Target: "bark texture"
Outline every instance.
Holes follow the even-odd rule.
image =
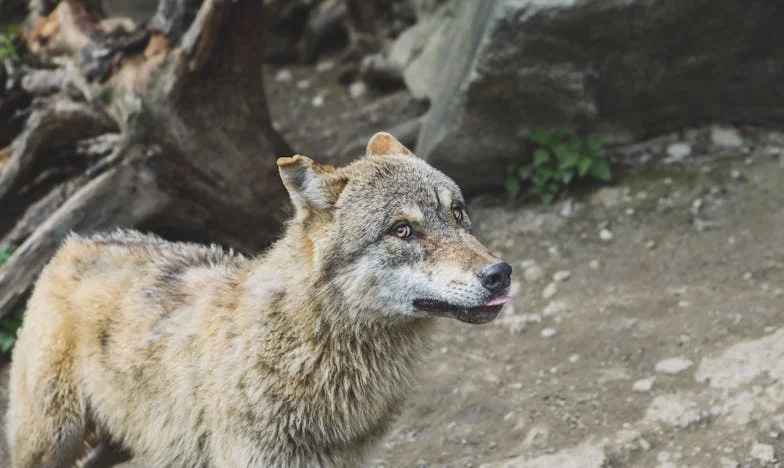
[[[12,257],[0,270],[0,318],[22,302],[32,283],[62,240],[71,231],[83,233],[122,226],[153,230],[175,238],[225,244],[248,252],[259,251],[278,232],[287,204],[285,192],[278,178],[275,158],[293,153],[271,125],[262,79],[262,39],[266,2],[258,0],[207,0],[200,2],[161,0],[157,11],[146,26],[99,17],[100,8],[74,0],[43,2],[32,11],[26,36],[28,55],[24,65],[6,60],[4,76],[7,86],[0,96],[0,117],[11,124],[0,131],[0,236],[0,242],[19,246]]]

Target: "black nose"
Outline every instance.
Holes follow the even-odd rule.
[[[498,262],[485,267],[479,274],[479,277],[484,287],[494,294],[502,293],[505,289],[509,287],[511,280],[512,267],[507,262]]]

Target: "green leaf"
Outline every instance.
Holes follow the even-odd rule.
[[[9,352],[13,347],[15,343],[15,337],[11,337],[6,335],[0,335],[0,353],[5,354]]]
[[[20,307],[2,319],[0,319],[0,354],[7,354],[13,347],[16,341],[18,329],[21,327],[23,321],[25,309]]]
[[[590,158],[583,158],[583,159],[579,161],[578,168],[578,173],[580,177],[584,177],[589,171],[594,161]]]
[[[0,245],[0,267],[9,260],[12,255],[14,251],[13,247],[7,244],[2,244],[4,245]]]
[[[572,152],[566,144],[558,144],[554,145],[552,151],[555,156],[557,160],[562,161],[571,157]]]
[[[604,144],[604,137],[601,135],[591,135],[587,140],[586,144],[588,151],[593,155],[599,155]]]
[[[533,162],[534,166],[540,166],[546,163],[550,160],[550,153],[546,150],[541,148],[534,151],[534,160]]]
[[[571,137],[568,142],[568,146],[572,152],[579,154],[582,151],[583,147],[583,142],[580,138],[576,137]]]
[[[545,193],[540,196],[541,201],[545,204],[549,204],[554,200],[555,196],[555,194],[551,193]]]
[[[540,146],[549,146],[551,141],[551,137],[548,132],[540,131],[535,131],[528,134],[528,139],[534,143]]]
[[[567,172],[563,173],[561,179],[564,184],[568,184],[573,180],[574,176],[574,172],[568,171],[570,172]]]
[[[579,153],[571,151],[572,150],[567,150],[562,156],[559,160],[560,160],[559,168],[563,170],[563,169],[567,169],[572,168],[576,166],[579,159]]]
[[[520,179],[525,180],[529,180],[531,179],[533,175],[534,169],[532,165],[528,165],[530,166],[525,166],[518,169],[517,175],[518,175]]]
[[[520,182],[517,178],[508,177],[505,182],[505,188],[509,199],[514,200],[519,196],[520,192]]]
[[[552,179],[555,173],[553,170],[546,167],[541,167],[536,170],[533,179],[535,183],[543,183],[547,182]]]
[[[595,178],[605,182],[608,182],[611,178],[611,169],[608,161],[603,159],[601,160],[596,160],[593,164],[590,170],[590,174]]]

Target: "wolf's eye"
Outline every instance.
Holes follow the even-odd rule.
[[[456,207],[452,209],[452,213],[454,217],[454,218],[458,223],[462,221],[464,217],[464,213],[462,209]]]
[[[411,237],[412,233],[412,229],[410,225],[405,223],[399,223],[394,227],[393,231],[395,235],[399,238],[404,239]]]

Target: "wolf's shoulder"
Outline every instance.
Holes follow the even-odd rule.
[[[153,263],[165,263],[178,262],[182,267],[199,266],[213,267],[218,266],[241,266],[249,262],[248,258],[232,249],[227,249],[215,244],[208,245],[188,242],[170,241],[153,234],[145,233],[130,229],[117,229],[112,231],[96,233],[88,235],[70,234],[64,243],[63,248],[67,248],[71,245],[77,245],[111,254],[111,251],[125,251],[129,250],[148,258]]]

